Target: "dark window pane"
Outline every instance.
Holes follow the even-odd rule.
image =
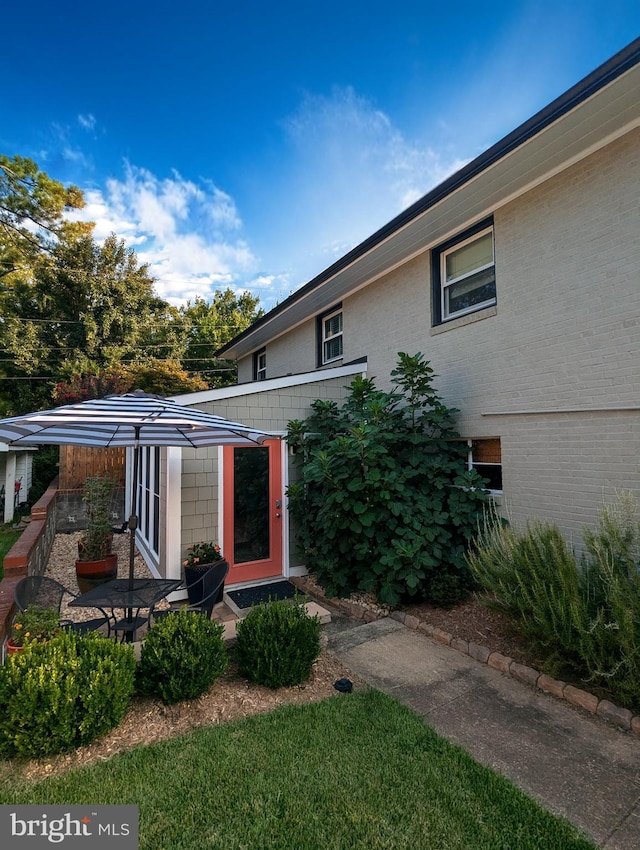
[[[491,267],[448,287],[446,291],[446,314],[450,315],[458,312],[489,301],[494,301],[496,296],[495,279],[495,268]]]
[[[269,499],[269,447],[258,447],[254,448],[234,448],[234,560],[235,564],[267,559],[270,554]]]
[[[488,489],[495,490],[502,490],[502,466],[497,464],[492,464],[474,463],[473,468],[477,471],[480,476],[488,482],[486,485]]]

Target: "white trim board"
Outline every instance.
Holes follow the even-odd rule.
[[[315,370],[311,372],[285,376],[261,381],[257,381],[220,388],[173,396],[170,399],[184,405],[194,405],[213,401],[217,401],[309,384],[359,374],[366,377],[367,365],[366,361],[335,367]]]

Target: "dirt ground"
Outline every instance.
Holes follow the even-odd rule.
[[[539,669],[543,659],[536,658],[524,640],[511,625],[506,616],[490,610],[476,598],[473,597],[449,609],[443,609],[424,603],[402,606],[401,609],[451,634],[453,637],[482,645],[517,661]]]

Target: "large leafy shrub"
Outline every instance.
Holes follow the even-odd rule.
[[[507,613],[543,659],[543,668],[553,673],[569,671],[586,682],[606,687],[622,705],[640,707],[640,528],[638,504],[631,494],[623,493],[613,504],[602,506],[596,528],[584,530],[585,552],[579,562],[569,549],[557,527],[550,523],[532,522],[522,531],[506,527],[493,515],[487,519],[467,560],[474,578],[487,593],[486,604]]]
[[[296,685],[308,679],[313,665],[320,653],[320,622],[318,618],[309,616],[303,603],[299,601],[280,600],[253,606],[244,620],[238,622],[235,655],[240,673],[251,681],[273,688]]]
[[[224,627],[198,612],[184,610],[170,613],[158,619],[149,630],[142,648],[137,680],[137,689],[144,695],[159,697],[165,704],[174,704],[183,700],[196,698],[206,691],[224,672],[228,665],[228,656],[223,639]]]
[[[125,714],[134,688],[135,660],[133,649],[96,634],[80,635],[64,630],[46,643],[34,642],[26,645],[21,653],[10,656],[0,670],[0,750],[4,755],[28,758],[40,757],[68,750],[91,741],[115,727]]]
[[[466,591],[470,580],[464,555],[487,497],[477,472],[467,472],[467,446],[454,428],[455,410],[445,406],[433,387],[433,369],[420,353],[412,356],[400,352],[398,367],[392,371],[393,391],[379,392],[371,379],[356,378],[351,385],[348,397],[341,410],[334,402],[319,400],[312,404],[312,415],[306,420],[289,422],[288,441],[295,453],[298,479],[288,487],[290,509],[296,524],[296,538],[305,563],[330,595],[347,595],[355,590],[373,591],[382,602],[393,605],[403,596],[452,600]]]

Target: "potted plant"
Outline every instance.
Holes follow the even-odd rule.
[[[112,552],[113,531],[112,526],[112,518],[114,494],[117,484],[109,475],[86,478],[83,494],[87,522],[87,526],[78,543],[78,559],[76,563],[76,572],[79,589],[83,593],[98,585],[117,577],[117,553]]]
[[[212,566],[224,560],[219,546],[213,542],[200,541],[189,546],[187,550],[187,556],[183,563],[188,596],[190,605],[199,605],[202,601],[204,585],[203,576]],[[222,601],[224,587],[221,587],[219,594],[214,603]]]
[[[60,630],[59,611],[55,608],[39,608],[34,605],[29,605],[25,610],[17,615],[11,627],[11,634],[7,641],[7,653],[12,654],[21,650],[25,645],[33,641],[47,641]]]

